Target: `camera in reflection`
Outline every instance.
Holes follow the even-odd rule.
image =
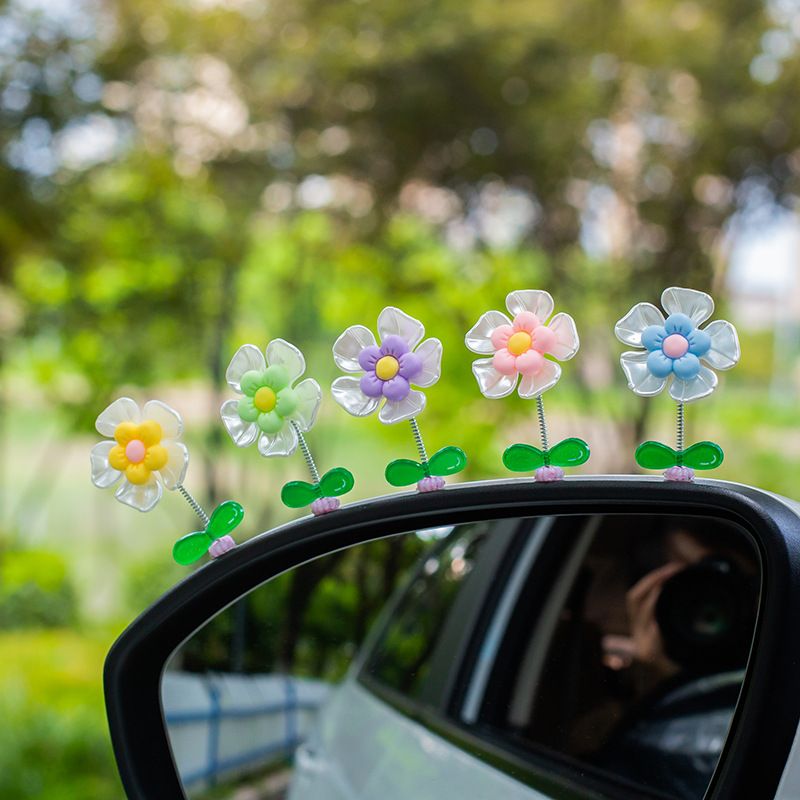
[[[746,665],[750,643],[750,633],[754,626],[757,603],[758,581],[741,570],[734,560],[723,556],[712,555],[676,573],[663,584],[654,613],[662,635],[665,651],[669,658],[689,671],[701,673],[712,673],[741,668]]]

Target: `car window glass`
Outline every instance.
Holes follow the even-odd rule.
[[[741,687],[755,625],[760,581],[759,559],[748,536],[734,525],[718,520],[663,517],[611,516],[587,518],[562,518],[553,533],[561,559],[550,578],[533,568],[507,631],[489,683],[478,725],[483,735],[531,758],[549,758],[582,782],[627,786],[632,797],[702,798],[721,753]],[[549,579],[548,595],[535,610],[530,605],[531,592]]]
[[[401,600],[379,637],[363,668],[362,675],[406,696],[417,699],[421,697],[426,682],[429,678],[436,648],[446,622],[460,592],[467,591],[476,561],[488,541],[489,525],[482,523],[459,527],[435,549],[424,558]]]

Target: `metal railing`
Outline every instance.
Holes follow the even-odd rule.
[[[327,697],[328,686],[320,682],[273,675],[201,675],[167,672],[162,689],[164,713],[175,760],[184,788],[199,789],[213,787],[223,779],[238,778],[264,769],[292,755],[307,734],[319,707]]]

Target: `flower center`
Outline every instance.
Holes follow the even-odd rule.
[[[130,463],[135,464],[141,463],[144,459],[146,454],[146,447],[144,442],[139,439],[131,439],[125,447],[125,453],[126,457]]]
[[[386,355],[378,360],[375,367],[375,372],[378,378],[385,381],[394,378],[398,373],[400,366],[398,360],[394,356]]]
[[[510,353],[515,356],[518,356],[526,352],[531,348],[532,342],[532,338],[530,334],[525,331],[519,331],[511,336],[508,341],[507,348]]]
[[[277,400],[275,392],[270,388],[265,386],[258,389],[254,396],[254,405],[260,412],[265,413],[271,412],[275,408]]]
[[[665,355],[670,358],[675,359],[682,357],[689,349],[689,342],[683,335],[676,333],[668,336],[664,339],[662,346],[662,350]]]

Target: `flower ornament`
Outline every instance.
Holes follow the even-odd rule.
[[[183,482],[188,465],[188,450],[179,440],[183,430],[183,423],[179,414],[163,402],[155,400],[148,401],[142,410],[133,399],[123,397],[116,400],[99,415],[95,424],[97,431],[108,439],[95,445],[91,452],[92,483],[99,488],[107,488],[119,484],[114,496],[121,502],[143,512],[151,511],[162,497],[164,487],[173,491]]]
[[[677,445],[674,449],[663,443],[651,441],[641,444],[636,451],[636,461],[640,466],[650,469],[666,469],[665,476],[668,480],[689,481],[693,479],[695,469],[708,470],[720,465],[724,457],[723,448],[712,442],[700,442],[685,448],[684,404],[709,396],[717,387],[718,379],[715,370],[729,370],[740,360],[740,347],[735,327],[728,321],[716,320],[701,328],[714,312],[714,301],[707,293],[687,288],[671,287],[662,292],[661,304],[667,314],[666,318],[656,306],[645,302],[636,304],[615,326],[615,333],[620,342],[639,349],[622,353],[620,361],[630,389],[639,396],[650,397],[659,394],[669,385],[669,394],[677,404]]]
[[[575,357],[580,345],[576,326],[572,316],[563,312],[553,315],[555,305],[552,296],[544,290],[517,290],[507,294],[506,307],[511,317],[496,309],[485,312],[465,335],[465,344],[470,351],[488,357],[474,360],[472,369],[481,392],[486,398],[497,399],[509,396],[517,387],[520,397],[537,401],[541,448],[522,443],[512,445],[503,453],[503,462],[508,469],[519,472],[534,471],[535,479],[541,483],[564,478],[563,466],[580,466],[588,460],[590,453],[587,443],[577,438],[565,439],[550,448],[542,395],[560,380],[562,369],[559,363]]]
[[[283,503],[293,509],[310,505],[315,516],[336,510],[340,504],[337,498],[353,489],[354,481],[352,474],[343,467],[337,467],[320,476],[303,434],[313,427],[321,402],[321,389],[316,379],[306,378],[297,382],[306,370],[305,358],[299,349],[282,338],[270,341],[264,354],[253,344],[245,344],[234,354],[226,373],[226,381],[241,397],[224,402],[220,411],[222,420],[234,443],[241,448],[257,442],[258,451],[265,457],[290,456],[300,446],[312,477],[312,483],[292,480],[283,487],[281,496]]]
[[[265,457],[292,455],[297,448],[300,434],[312,429],[321,403],[321,389],[316,380],[307,378],[294,385],[305,371],[305,358],[298,348],[282,339],[274,339],[268,345],[264,354],[253,344],[242,345],[234,355],[226,372],[226,380],[233,390],[243,396],[225,402],[221,408],[222,421],[235,444],[241,448],[258,441],[258,451]]]
[[[712,316],[714,308],[713,299],[706,293],[690,289],[673,287],[663,291],[661,303],[668,315],[666,319],[659,309],[650,303],[638,303],[615,325],[615,334],[624,344],[643,349],[623,353],[620,360],[631,390],[642,396],[658,395],[670,383],[670,396],[678,402],[688,403],[711,394],[717,386],[718,380],[714,370],[727,370],[735,366],[740,358],[740,349],[736,330],[730,322],[717,320],[700,329],[701,325]]]
[[[554,300],[548,292],[540,290],[520,290],[509,293],[505,304],[512,318],[497,310],[486,311],[465,337],[466,347],[473,352],[491,357],[473,361],[473,371],[481,391],[487,398],[496,399],[510,395],[518,385],[520,397],[535,398],[556,385],[561,375],[561,368],[557,361],[565,361],[575,357],[580,344],[574,320],[570,315],[562,312],[550,318],[554,310]]]
[[[204,530],[191,533],[179,540],[173,548],[173,556],[178,563],[191,564],[207,552],[216,558],[235,547],[235,542],[229,534],[242,520],[243,508],[235,501],[225,501],[213,511],[210,518],[183,485],[189,461],[188,449],[179,440],[183,430],[183,421],[177,411],[161,401],[151,399],[141,409],[134,400],[124,397],[116,400],[99,415],[96,421],[96,430],[108,439],[95,445],[91,452],[92,481],[98,488],[107,488],[120,483],[114,495],[121,502],[143,512],[151,511],[162,497],[163,488],[179,491],[204,524]]]
[[[430,387],[438,381],[441,373],[442,344],[437,338],[428,338],[423,342],[425,331],[423,324],[397,308],[387,307],[382,310],[378,318],[378,332],[382,343],[378,345],[371,331],[362,325],[355,325],[346,329],[335,342],[333,349],[334,361],[344,372],[357,374],[340,377],[332,383],[332,392],[335,400],[349,413],[355,416],[366,416],[376,411],[383,402],[379,415],[380,422],[391,424],[413,418],[425,408],[426,398],[423,392],[412,389],[412,385],[422,388]]]
[[[349,326],[339,337],[333,347],[334,361],[339,368],[349,374],[338,378],[332,384],[333,398],[351,415],[361,417],[370,415],[380,408],[378,418],[385,424],[392,424],[406,420],[410,422],[420,458],[419,462],[403,459],[392,462],[386,468],[386,481],[395,486],[405,486],[416,483],[419,491],[430,491],[444,488],[444,476],[459,473],[466,465],[466,455],[458,447],[445,447],[429,458],[415,417],[425,409],[426,394],[411,387],[428,388],[438,382],[441,372],[442,344],[437,338],[424,339],[425,329],[421,322],[395,307],[389,306],[380,311],[377,323],[380,345],[370,330],[362,325]]]

